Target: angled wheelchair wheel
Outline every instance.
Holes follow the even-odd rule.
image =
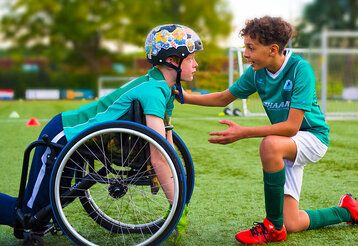
[[[175,131],[172,131],[174,147],[177,153],[180,158],[184,168],[186,177],[186,185],[187,189],[186,196],[186,203],[188,204],[190,201],[194,188],[195,177],[194,166],[191,155],[183,140],[180,137]]]
[[[186,200],[186,181],[185,174],[178,156],[168,142],[157,133],[145,126],[131,122],[123,121],[116,121],[99,125],[85,131],[68,143],[58,157],[51,176],[50,192],[54,215],[59,225],[66,235],[77,245],[100,245],[104,244],[135,245],[153,245],[158,244],[167,238],[175,227],[181,216]],[[161,176],[160,188],[156,193],[152,193],[153,177]],[[154,155],[161,160],[161,167],[151,161]],[[165,170],[167,175],[158,175]]]

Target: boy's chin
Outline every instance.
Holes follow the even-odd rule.
[[[189,78],[182,78],[181,81],[184,82],[189,82],[193,81],[193,77]]]

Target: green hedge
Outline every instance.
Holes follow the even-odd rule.
[[[201,71],[196,72],[196,77],[194,81],[189,83],[186,87],[186,88],[195,89],[204,89],[208,90],[212,92],[216,91],[220,91],[224,90],[228,88],[228,73],[222,72]]]

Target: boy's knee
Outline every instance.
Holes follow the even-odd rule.
[[[275,154],[279,149],[277,138],[276,136],[268,136],[264,138],[263,139],[260,145],[260,155],[262,156],[270,154]]]
[[[293,220],[292,218],[290,219],[284,218],[284,224],[287,232],[289,233],[293,232],[297,232],[298,230],[298,226],[297,228],[298,221]]]
[[[270,136],[267,136],[262,139],[261,146],[270,146],[275,144],[275,140],[276,136],[268,135]]]

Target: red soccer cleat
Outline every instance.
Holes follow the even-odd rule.
[[[340,207],[345,208],[350,212],[353,222],[351,223],[356,224],[358,223],[358,202],[357,200],[353,198],[351,194],[346,194],[341,197],[339,202],[338,205]]]
[[[259,223],[255,222],[254,224],[255,226],[248,230],[244,231],[238,232],[235,237],[238,241],[244,244],[265,244],[265,243],[282,241],[286,240],[287,236],[286,230],[284,225],[281,230],[276,230],[274,226],[266,217],[263,222],[264,223]]]

